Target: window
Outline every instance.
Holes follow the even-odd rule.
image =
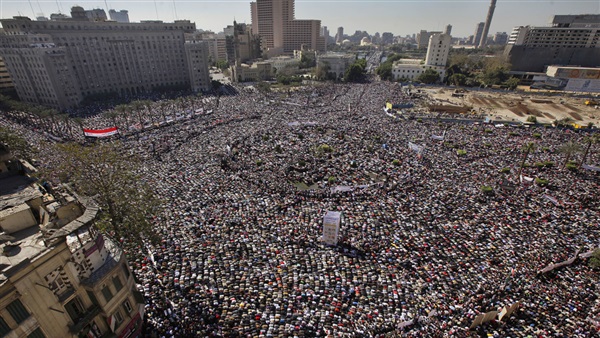
[[[109,302],[113,297],[113,295],[111,291],[107,285],[104,285],[103,290],[102,288],[102,293],[104,297],[106,302]]]
[[[12,329],[11,329],[2,317],[0,317],[0,336],[2,336],[2,337],[9,333]]]
[[[119,276],[115,276],[113,277],[113,281],[116,291],[118,292],[122,289],[123,285],[120,280]]]
[[[18,299],[10,303],[6,308],[6,309],[13,318],[17,324],[19,324],[29,317],[30,315],[19,299]]]
[[[130,314],[133,310],[131,306],[131,305],[128,300],[127,300],[123,302],[123,308],[124,308],[126,312]]]
[[[38,327],[37,329],[32,332],[32,333],[27,336],[29,338],[45,338],[45,336],[42,331],[41,328]]]
[[[83,317],[85,313],[85,311],[81,303],[78,298],[75,298],[69,302],[65,305],[65,309],[66,309],[73,322],[76,323],[80,320],[79,319]]]
[[[124,320],[122,315],[120,311],[118,309],[114,314],[115,324],[115,328],[118,328],[123,321]]]

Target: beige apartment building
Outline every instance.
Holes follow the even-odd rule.
[[[210,80],[208,75],[191,77],[191,69],[208,68],[208,58],[195,56],[206,55],[195,52],[200,48],[209,48],[202,44],[186,44],[186,33],[196,32],[195,24],[187,20],[165,23],[158,21],[146,21],[139,23],[129,23],[62,20],[54,21],[33,21],[25,16],[0,20],[5,32],[0,38],[0,52],[12,77],[15,88],[22,101],[63,109],[74,107],[87,97],[117,94],[122,95],[133,95],[166,88],[192,88],[196,90],[210,90]],[[185,49],[192,48],[193,52]]]
[[[35,170],[25,163],[15,160],[0,150],[0,170],[0,252],[0,336],[37,338],[46,337],[140,337],[145,306],[143,296],[136,288],[133,275],[128,265],[123,251],[115,242],[99,233],[94,224],[98,208],[91,200],[77,198],[65,191],[57,190],[50,194],[21,172]]]

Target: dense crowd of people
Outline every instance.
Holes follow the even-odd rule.
[[[573,172],[564,168],[565,155],[558,148],[569,140],[584,145],[585,133],[549,128],[505,127],[432,119],[392,118],[383,111],[385,102],[415,102],[408,91],[396,84],[380,83],[303,87],[295,91],[263,93],[238,87],[238,94],[160,102],[145,108],[143,118],[158,127],[134,129],[121,140],[124,148],[145,158],[141,174],[165,201],[164,212],[152,218],[163,242],[129,253],[147,300],[144,333],[149,337],[353,337],[401,336],[418,337],[454,337],[477,336],[510,337],[589,337],[597,334],[600,314],[597,271],[589,267],[585,259],[579,258],[572,264],[543,274],[539,271],[550,263],[562,262],[579,252],[587,252],[599,246],[600,207],[598,174],[582,169]],[[343,212],[338,245],[328,246],[321,242],[323,216],[329,210]],[[476,315],[518,304],[518,310],[503,320],[495,320],[469,329]],[[90,128],[105,128],[117,124],[127,125],[126,116],[106,114],[87,117],[82,123]],[[548,186],[520,181],[518,171],[525,155],[524,177],[548,179]],[[586,163],[600,163],[600,154],[593,146],[587,155]],[[537,147],[526,155],[521,148],[532,141]],[[492,193],[482,193],[482,185],[493,187]],[[580,161],[582,152],[571,157]]]

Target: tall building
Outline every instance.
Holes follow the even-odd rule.
[[[294,0],[258,0],[251,3],[251,10],[253,33],[260,35],[263,50],[269,54],[290,53],[301,48],[302,44],[313,50],[324,50],[325,43],[320,33],[321,31],[320,20],[299,20],[295,19],[295,5]]]
[[[128,12],[127,10],[123,10],[117,11],[113,9],[110,9],[109,12],[110,19],[117,22],[124,23],[130,23],[129,19]]]
[[[91,200],[80,199],[67,192],[38,186],[26,173],[31,173],[34,169],[26,163],[15,160],[0,148],[0,246],[3,253],[0,257],[0,335],[8,337],[138,337],[141,333],[144,311],[144,297],[138,290],[124,253],[117,243],[99,232],[95,225],[98,208]]]
[[[483,48],[486,46],[488,38],[489,29],[490,29],[493,16],[497,0],[491,0],[491,2],[486,19],[482,34],[482,36],[479,42],[478,48]]]
[[[430,39],[425,60],[425,64],[429,66],[438,66],[445,67],[446,65],[450,49],[451,49],[451,36],[447,34],[435,34],[430,37]]]
[[[447,34],[437,33],[430,36],[427,49],[427,52],[424,65],[422,59],[402,59],[395,62],[392,67],[392,74],[395,80],[410,80],[408,81],[418,80],[419,76],[429,69],[435,70],[439,75],[441,80],[445,77],[446,65],[449,53],[451,47],[452,37]]]
[[[319,34],[323,37],[325,45],[325,51],[327,48],[328,43],[329,45],[330,34],[328,29],[327,26],[322,26],[321,29],[321,34]]]
[[[451,35],[452,27],[453,26],[449,24],[445,27],[444,34]]]
[[[477,24],[476,27],[474,34],[473,44],[474,46],[478,46],[483,35],[483,32],[485,24],[484,22],[481,22]]]
[[[343,27],[338,27],[336,37],[336,44],[341,44],[344,39],[343,40],[344,35],[344,31]]]
[[[600,67],[600,14],[593,15],[554,15],[551,26],[545,27],[537,27],[525,26],[515,27],[510,35],[504,52],[514,71],[543,72],[547,65],[576,65],[586,67]]]
[[[199,88],[210,89],[210,78],[195,78],[196,84],[190,76],[190,69],[201,66],[196,62],[204,62],[203,67],[208,67],[207,61],[195,57],[190,60],[190,54],[186,52],[185,34],[195,32],[195,24],[183,19],[174,23],[151,22],[129,23],[82,21],[57,21],[37,22],[23,16],[0,20],[5,30],[5,35],[0,36],[0,54],[4,59],[18,94],[22,101],[63,109],[77,106],[84,98],[97,95],[135,95],[165,88]],[[195,44],[191,49],[206,48],[205,44]]]
[[[238,23],[234,21],[233,25],[228,26],[224,30],[226,36],[227,46],[227,60],[232,66],[236,61],[242,63],[254,59],[261,58],[260,38],[252,33],[251,27],[243,23]]]
[[[505,32],[497,32],[494,36],[493,40],[494,44],[499,45],[506,45],[508,41],[508,34]]]
[[[417,34],[416,38],[417,42],[417,48],[420,49],[425,48],[428,46],[430,37],[435,34],[440,34],[443,32],[435,31],[430,31],[422,30]]]

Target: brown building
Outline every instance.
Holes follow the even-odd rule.
[[[325,51],[325,39],[321,34],[321,20],[299,20],[295,19],[295,5],[294,0],[258,0],[251,3],[252,30],[253,34],[258,34],[261,38],[263,51],[272,56],[283,53],[291,53],[295,50],[300,50],[303,45],[312,50]]]
[[[0,337],[138,337],[141,331],[144,305],[143,295],[136,289],[134,279],[122,249],[113,241],[99,233],[94,224],[98,208],[91,200],[77,198],[65,191],[55,191],[51,194],[34,182],[26,173],[35,170],[26,163],[14,159],[0,149],[0,228],[0,249],[3,253],[0,257]]]

